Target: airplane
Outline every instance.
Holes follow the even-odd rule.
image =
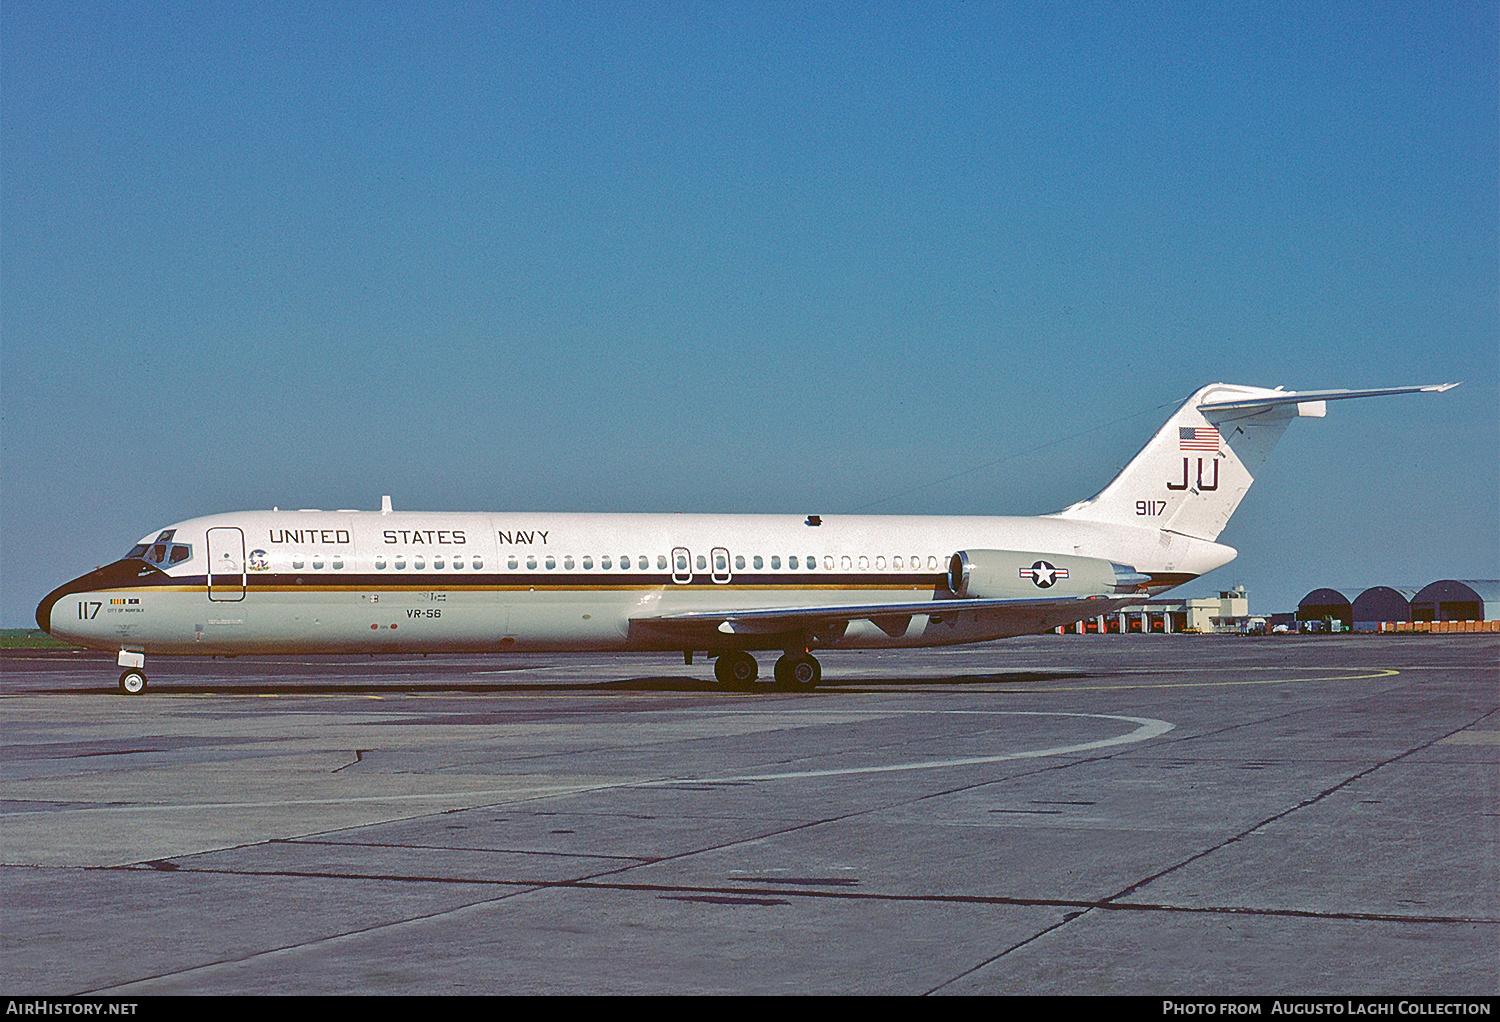
[[[715,660],[714,677],[726,686],[745,687],[759,676],[754,651],[782,651],[772,674],[779,689],[812,690],[822,674],[814,649],[933,647],[1033,634],[1113,612],[1227,564],[1238,552],[1216,540],[1292,418],[1324,416],[1327,401],[1448,390],[1459,384],[1302,392],[1215,383],[1191,395],[1130,463],[1099,494],[1054,513],[1030,517],[405,512],[383,497],[381,510],[279,510],[219,514],[183,521],[148,534],[122,558],[70,581],[46,595],[35,611],[41,629],[77,646],[117,652],[120,691],[134,695],[146,690],[145,656],[167,655],[680,651],[689,665],[698,651]]]

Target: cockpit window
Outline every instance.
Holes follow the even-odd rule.
[[[172,543],[168,541],[174,530],[168,530],[161,535],[167,539],[160,538],[153,544],[139,544],[132,548],[126,556],[127,559],[139,559],[158,566],[174,565],[190,559],[192,555],[190,545]]]

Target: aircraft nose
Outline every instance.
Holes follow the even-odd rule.
[[[35,617],[38,624],[42,631],[51,634],[51,611],[56,602],[59,595],[59,591],[54,591],[42,600],[36,608]]]
[[[138,559],[126,558],[96,569],[66,583],[49,593],[37,606],[36,617],[39,626],[48,633],[61,638],[53,629],[53,610],[58,601],[70,595],[141,584],[143,579],[166,576],[159,569]],[[64,632],[68,631],[67,624],[68,617],[64,616]]]
[[[69,595],[86,592],[99,588],[126,574],[122,572],[123,562],[116,562],[106,567],[98,568],[84,575],[66,582],[49,593],[36,607],[36,620],[42,630],[59,638],[53,628],[53,610],[58,602]]]
[[[35,616],[39,627],[45,632],[52,635],[52,612],[55,605],[62,597],[75,590],[77,579],[50,592],[37,606]]]

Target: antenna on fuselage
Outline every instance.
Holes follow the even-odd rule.
[[[381,503],[381,514],[388,514],[392,513],[392,501],[390,495],[383,495]]]

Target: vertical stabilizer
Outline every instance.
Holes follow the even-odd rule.
[[[1420,392],[1442,392],[1458,384],[1357,391],[1348,390],[1296,392],[1214,383],[1192,395],[1123,471],[1097,496],[1058,512],[1056,517],[1113,524],[1153,527],[1204,540],[1216,540],[1243,498],[1270,451],[1294,417],[1323,417],[1328,400]]]

